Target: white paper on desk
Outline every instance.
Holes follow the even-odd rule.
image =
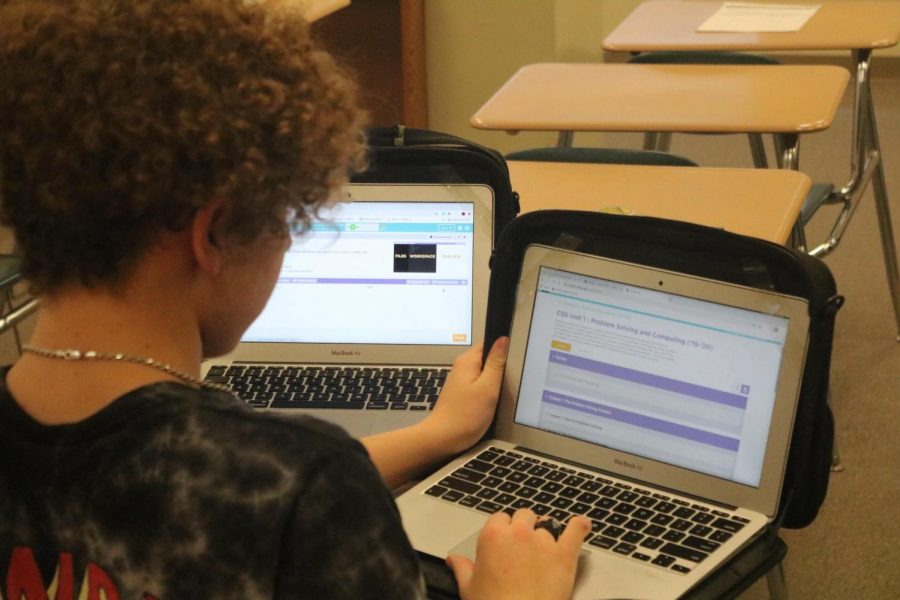
[[[244,0],[248,3],[252,3],[265,4],[274,7],[281,5],[288,5],[301,11],[308,22],[313,22],[351,4],[349,0]]]
[[[821,5],[795,4],[774,4],[738,2],[724,2],[721,7],[698,28],[698,32],[789,32],[798,31],[816,12]]]

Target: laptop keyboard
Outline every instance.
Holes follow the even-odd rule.
[[[256,408],[317,408],[426,411],[433,408],[448,373],[449,368],[410,368],[362,366],[356,367],[277,365],[241,365],[212,365],[206,376],[205,380],[227,385],[250,405]]]
[[[590,518],[592,529],[585,541],[585,547],[613,553],[680,573],[687,573],[750,522],[727,511],[704,506],[607,479],[594,474],[568,468],[530,456],[491,447],[425,491],[429,495],[486,513],[505,512],[511,515],[516,509],[529,508],[540,516],[552,517],[563,523],[576,514]]]

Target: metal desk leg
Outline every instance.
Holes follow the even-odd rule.
[[[557,147],[572,147],[573,143],[574,135],[574,131],[560,131],[558,134],[557,143]]]
[[[833,193],[827,202],[843,204],[841,211],[826,241],[809,251],[812,256],[823,257],[835,249],[860,201],[867,184],[872,181],[888,285],[894,312],[897,341],[900,342],[900,278],[886,188],[884,170],[871,91],[870,72],[871,49],[862,49],[853,51],[856,67],[854,78],[854,99],[850,181],[840,190]]]
[[[783,562],[779,562],[774,568],[767,573],[767,580],[770,600],[788,600],[788,592],[784,573]]]
[[[799,134],[776,134],[775,138],[776,158],[777,166],[783,169],[798,170],[799,164]],[[807,251],[806,239],[802,219],[799,214],[790,233],[790,246],[803,252]]]
[[[869,90],[868,97],[868,130],[870,146],[879,158],[872,176],[875,205],[878,220],[887,280],[895,317],[896,339],[900,343],[900,276],[898,270],[897,254],[894,240],[884,172],[884,161],[880,160],[881,156],[880,143],[877,130],[874,109]]]

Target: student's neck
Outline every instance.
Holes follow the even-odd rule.
[[[151,281],[139,283],[122,290],[77,288],[64,291],[44,300],[29,345],[51,351],[70,350],[119,353],[167,364],[173,368],[194,377],[198,377],[202,350],[196,319],[184,297],[189,292],[170,281],[163,285]],[[10,390],[22,407],[38,420],[47,423],[75,422],[91,415],[125,393],[151,383],[180,380],[176,377],[146,365],[122,362],[54,359],[26,352],[11,370],[7,380]]]

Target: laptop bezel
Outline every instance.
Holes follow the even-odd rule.
[[[786,465],[807,345],[809,325],[808,303],[803,299],[763,290],[755,289],[542,245],[531,245],[526,250],[517,292],[510,347],[495,424],[495,437],[528,449],[636,481],[652,482],[653,487],[668,489],[727,507],[741,507],[772,517],[776,514]],[[790,322],[779,373],[776,397],[759,487],[752,487],[629,453],[517,424],[515,415],[539,274],[541,265],[651,289],[660,288],[677,294],[788,317]]]
[[[473,261],[472,269],[473,283],[471,338],[468,344],[425,345],[331,343],[271,342],[242,341],[226,359],[235,362],[321,364],[325,363],[379,365],[449,365],[460,354],[483,339],[489,277],[490,273],[488,263],[492,248],[494,193],[489,186],[477,184],[385,184],[351,183],[344,186],[340,197],[355,202],[407,202],[470,203],[474,208],[474,234],[472,251]],[[312,307],[298,307],[298,310],[312,310]]]

